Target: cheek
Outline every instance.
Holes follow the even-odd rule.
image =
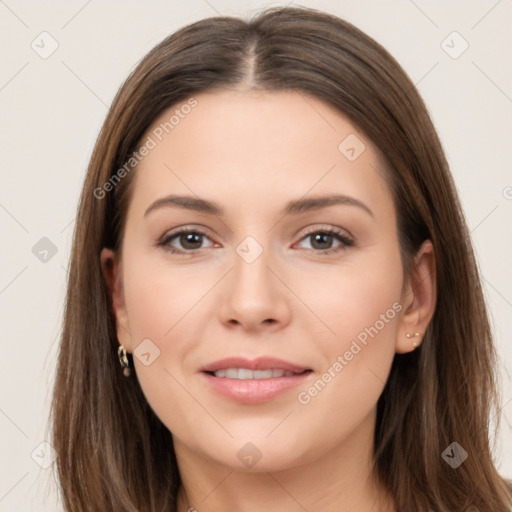
[[[151,256],[132,250],[129,254],[127,250],[124,265],[124,291],[137,378],[148,402],[160,419],[170,428],[176,424],[176,411],[183,411],[183,416],[190,407],[190,396],[185,392],[180,384],[184,381],[184,376],[195,369],[190,359],[190,353],[194,351],[204,335],[201,329],[201,317],[207,314],[204,309],[206,295],[218,278],[210,272],[201,272],[185,265],[167,265],[153,255]],[[169,409],[169,403],[173,403],[172,415]],[[151,355],[144,357],[138,356],[147,353]]]
[[[307,411],[320,417],[328,410],[332,420],[339,419],[338,425],[347,421],[347,410],[354,420],[361,419],[374,407],[385,385],[394,356],[397,333],[402,306],[400,302],[403,280],[401,260],[398,246],[390,244],[386,250],[380,247],[374,251],[368,250],[363,257],[354,260],[354,264],[341,268],[334,279],[325,279],[322,293],[315,294],[316,300],[312,308],[323,313],[322,319],[332,332],[327,332],[317,340],[317,350],[321,352],[325,367],[321,369],[320,377],[326,385],[318,382],[314,389],[304,389],[302,404],[309,403]]]
[[[346,264],[341,265],[331,274],[326,274],[319,279],[315,279],[315,292],[309,291],[307,295],[313,310],[321,313],[321,318],[330,329],[331,333],[323,337],[331,355],[349,347],[351,341],[359,336],[364,341],[365,331],[375,325],[382,339],[392,337],[397,322],[403,283],[402,267],[399,249],[397,245],[390,243],[388,246],[376,245],[353,257],[347,258]]]
[[[315,381],[308,387],[298,390],[297,401],[300,405],[295,419],[301,424],[305,435],[315,436],[316,432],[322,431],[322,435],[308,456],[315,457],[315,451],[329,450],[332,439],[349,439],[374,409],[386,383],[395,353],[395,345],[401,309],[400,296],[402,281],[402,270],[399,254],[393,257],[378,265],[340,276],[340,283],[331,286],[323,296],[322,303],[325,321],[335,334],[327,333],[317,340],[317,348],[326,364],[319,372]],[[287,442],[284,436],[279,442]]]
[[[155,262],[156,258],[136,254],[125,264],[125,298],[133,341],[136,345],[138,337],[151,338],[164,342],[173,336],[173,331],[188,314],[193,311],[194,306],[208,289],[208,281],[203,278],[198,279],[197,274],[183,266],[170,267],[160,262]]]

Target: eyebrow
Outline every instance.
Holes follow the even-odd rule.
[[[335,205],[344,205],[355,206],[360,208],[367,212],[370,216],[374,217],[373,213],[369,207],[361,201],[353,197],[339,194],[333,194],[325,196],[317,196],[290,201],[279,214],[284,215],[294,215],[324,208]],[[177,207],[222,217],[225,213],[224,209],[217,203],[196,197],[190,196],[169,195],[165,197],[158,199],[149,206],[144,214],[144,218],[151,212],[162,207]]]

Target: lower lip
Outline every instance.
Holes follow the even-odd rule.
[[[212,388],[218,393],[241,403],[250,404],[254,404],[266,402],[283,393],[303,383],[313,372],[306,372],[292,376],[262,379],[235,379],[223,377],[216,377],[203,371],[202,374]]]

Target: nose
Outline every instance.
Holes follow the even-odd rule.
[[[231,328],[238,325],[245,331],[272,331],[280,329],[290,322],[291,310],[289,301],[291,294],[283,283],[283,279],[273,263],[268,251],[264,250],[253,262],[249,262],[235,252],[233,259],[233,267],[224,280],[221,296],[220,319],[226,325]]]

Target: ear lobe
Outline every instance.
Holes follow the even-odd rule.
[[[123,345],[127,351],[131,351],[131,340],[127,313],[124,299],[122,277],[122,262],[113,250],[105,248],[101,252],[100,258],[103,275],[106,282],[113,311],[116,321],[116,328],[119,343]]]
[[[415,256],[413,264],[403,290],[402,299],[403,308],[395,351],[400,354],[410,352],[416,348],[414,344],[420,344],[422,340],[435,311],[437,294],[436,281],[436,266],[434,249],[431,240],[425,240]],[[420,332],[419,336],[413,335]]]

